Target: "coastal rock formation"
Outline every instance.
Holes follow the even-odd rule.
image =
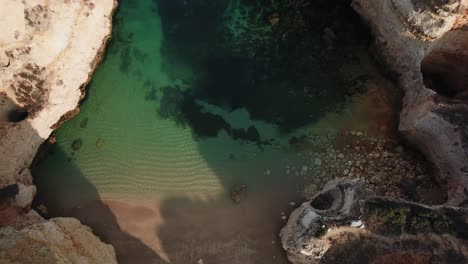
[[[78,104],[84,95],[84,89],[103,54],[106,42],[110,39],[112,14],[117,2],[111,0],[103,1],[27,1],[13,0],[2,2],[0,13],[4,27],[0,35],[0,186],[20,182],[29,186],[32,180],[28,168],[41,143],[48,138],[52,131],[65,121],[78,113]]]
[[[429,0],[386,0],[382,1],[362,0],[353,0],[353,7],[370,26],[374,35],[376,52],[381,63],[398,81],[405,94],[400,119],[399,130],[406,139],[417,147],[438,169],[438,180],[447,190],[447,203],[453,205],[466,205],[468,190],[468,110],[467,106],[468,76],[466,75],[468,67],[468,15],[467,11],[468,1],[462,0],[435,1]]]
[[[46,221],[34,211],[29,209],[36,192],[29,169],[33,158],[41,144],[48,138],[52,131],[79,112],[78,103],[84,96],[84,89],[103,55],[106,44],[110,37],[112,25],[112,16],[118,2],[112,0],[60,0],[10,0],[1,2],[0,15],[3,27],[0,34],[0,263],[117,263],[113,247],[104,244],[77,220],[60,218]]]
[[[91,231],[88,227],[82,225],[78,220],[71,218],[56,218],[49,221],[44,221],[31,225],[19,230],[12,227],[8,227],[0,229],[0,264],[25,264],[29,263],[34,264],[84,263],[107,264],[117,263],[116,256],[113,247],[102,243]]]
[[[358,219],[359,213],[359,201],[365,197],[366,193],[364,186],[364,181],[357,179],[347,180],[337,179],[331,181],[309,202],[305,202],[291,214],[287,225],[281,231],[282,244],[288,253],[288,257],[292,263],[309,263],[314,259],[320,259],[327,250],[331,247],[331,243],[326,241],[322,241],[321,238],[327,231],[327,225],[333,224],[334,225],[350,219]]]
[[[379,196],[373,196],[371,192],[366,190],[362,180],[341,178],[329,182],[322,191],[315,195],[312,200],[304,203],[295,210],[291,215],[286,226],[281,230],[282,247],[287,251],[289,260],[294,264],[327,263],[410,263],[414,261],[418,263],[466,263],[468,259],[468,244],[464,241],[468,236],[468,209],[448,206],[429,206],[397,199]]]

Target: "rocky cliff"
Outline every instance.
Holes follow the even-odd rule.
[[[403,107],[400,117],[399,130],[408,142],[416,147],[435,165],[437,181],[445,187],[446,205],[432,206],[377,195],[367,187],[364,179],[337,179],[330,182],[309,201],[304,203],[291,214],[287,224],[281,231],[282,244],[292,263],[468,263],[468,210],[464,207],[468,205],[468,48],[468,0],[447,0],[443,1],[425,0],[354,0],[352,5],[370,27],[374,36],[374,51],[378,60],[404,91]]]
[[[374,47],[380,61],[389,73],[393,75],[405,93],[400,119],[399,130],[406,139],[417,147],[438,169],[438,180],[447,190],[447,202],[453,205],[466,204],[468,191],[468,109],[466,104],[468,97],[468,15],[467,11],[468,1],[460,0],[435,1],[431,0],[386,0],[382,1],[356,0],[352,2],[354,8],[370,26],[374,36]]]
[[[1,0],[0,16],[2,20],[2,29],[0,33],[0,225],[4,226],[0,231],[0,263],[116,263],[112,247],[103,244],[85,227],[76,220],[70,219],[56,219],[45,221],[33,211],[27,212],[36,190],[32,183],[29,167],[39,147],[50,135],[52,131],[65,121],[79,112],[78,104],[84,95],[84,89],[101,58],[111,33],[113,12],[118,2],[111,0],[64,0],[41,1],[25,0]]]

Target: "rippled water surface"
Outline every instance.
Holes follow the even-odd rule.
[[[265,1],[222,0],[216,1],[188,0],[122,1],[115,16],[113,38],[103,62],[94,75],[80,113],[56,131],[57,141],[34,169],[33,173],[39,189],[38,201],[49,208],[50,214],[73,215],[93,227],[104,240],[116,246],[120,261],[131,263],[195,263],[202,258],[207,263],[264,263],[284,263],[284,256],[279,249],[277,234],[282,223],[281,214],[291,209],[289,202],[297,197],[305,182],[315,176],[305,149],[292,146],[300,139],[313,134],[325,135],[343,128],[376,129],[391,104],[383,91],[382,78],[372,67],[367,54],[367,36],[350,8],[339,1]],[[247,184],[248,196],[239,206],[229,201],[230,189],[237,184]]]

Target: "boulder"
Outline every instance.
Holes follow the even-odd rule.
[[[45,221],[27,226],[19,230],[12,227],[8,227],[0,229],[0,264],[63,264],[67,263],[82,264],[100,264],[104,263],[108,264],[117,263],[116,255],[112,246],[102,243],[91,231],[88,227],[82,225],[78,220],[71,218],[56,218],[49,221]]]
[[[304,203],[293,212],[280,234],[283,247],[288,252],[288,258],[293,264],[332,263],[409,263],[413,261],[419,263],[468,263],[468,245],[465,241],[468,237],[468,209],[459,207],[443,206],[429,206],[388,197],[376,196],[366,189],[362,180],[342,178],[331,181],[309,201]]]

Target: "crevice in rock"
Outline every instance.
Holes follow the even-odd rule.
[[[460,41],[455,34],[457,32],[451,32],[436,42],[433,50],[424,57],[421,64],[421,69],[425,86],[430,89],[435,91],[441,96],[452,99],[468,99],[468,54],[465,50],[468,45],[468,39]]]
[[[321,210],[328,210],[332,208],[335,203],[336,200],[340,198],[339,196],[339,192],[337,189],[333,189],[319,195],[314,199],[310,202],[310,204],[314,209]]]

